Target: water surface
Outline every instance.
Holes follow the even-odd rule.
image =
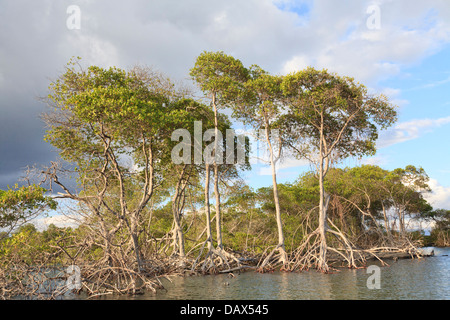
[[[290,273],[278,272],[262,274],[250,271],[239,274],[235,273],[235,278],[225,275],[182,277],[173,277],[172,282],[164,281],[163,283],[167,290],[160,291],[156,294],[149,294],[135,297],[131,299],[164,300],[296,300],[321,299],[415,299],[450,299],[450,248],[434,248],[436,256],[427,258],[388,261],[389,266],[380,268],[380,289],[369,289],[367,285],[368,279],[372,274],[365,269],[347,269],[331,274],[324,274],[312,271],[297,273]]]

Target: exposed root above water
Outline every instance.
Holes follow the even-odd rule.
[[[324,241],[320,234],[319,229],[316,229],[308,235],[304,240],[292,253],[287,264],[284,269],[290,271],[299,271],[313,269],[326,273],[332,269],[337,267],[358,268],[365,267],[368,260],[378,260],[383,266],[388,264],[384,261],[388,259],[411,258],[419,258],[424,255],[419,248],[421,243],[415,243],[405,237],[390,241],[390,246],[373,246],[369,248],[360,248],[350,241],[348,237],[330,220],[327,220],[332,228],[327,228],[327,232],[332,235],[334,240],[331,245]]]
[[[257,267],[258,272],[264,273],[265,271],[269,270],[273,270],[277,268],[282,268],[279,270],[287,270],[286,268],[288,261],[289,260],[288,255],[283,245],[277,245],[264,259],[262,262],[258,263],[258,269]],[[266,255],[264,254],[261,256],[263,257]]]
[[[191,267],[191,272],[197,271],[203,274],[211,274],[218,273],[224,270],[229,270],[233,268],[237,268],[241,266],[241,263],[238,257],[220,247],[214,248],[211,240],[207,239],[204,243],[197,257],[193,263]],[[206,246],[208,252],[204,256],[203,254]]]

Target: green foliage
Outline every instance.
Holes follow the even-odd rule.
[[[204,93],[218,99],[220,103],[226,103],[231,99],[233,99],[239,92],[241,84],[248,76],[248,71],[245,69],[240,61],[222,52],[207,52],[205,51],[197,57],[194,67],[191,69],[190,74],[192,78],[196,81]]]
[[[420,217],[428,221],[433,221],[434,223],[430,234],[427,238],[429,245],[444,246],[450,246],[450,210],[444,209],[438,209],[421,213]]]
[[[40,186],[34,185],[18,187],[16,184],[13,188],[9,188],[6,190],[0,190],[0,228],[11,226],[18,222],[23,222],[45,209],[56,209],[57,203],[50,197],[44,195],[48,191]]]
[[[263,70],[258,66],[254,65],[250,67],[249,73],[252,75],[244,84],[241,94],[236,103],[232,104],[233,116],[241,120],[245,123],[251,124],[253,128],[257,130],[268,127],[271,129],[276,129],[276,122],[283,110],[283,105],[281,104],[282,94],[283,94],[280,86],[283,78],[280,76],[274,76]]]
[[[328,157],[333,151],[335,160],[354,156],[373,155],[375,151],[375,142],[378,137],[378,128],[384,129],[392,125],[397,120],[397,114],[394,106],[389,103],[386,97],[382,95],[376,96],[368,94],[366,87],[355,82],[353,78],[345,77],[330,73],[326,70],[320,71],[310,67],[304,70],[285,76],[281,85],[289,111],[282,119],[285,126],[286,139],[289,145],[295,149],[299,157],[311,157],[315,154],[321,154]]]
[[[331,196],[328,212],[329,218],[344,231],[351,235],[357,237],[366,232],[378,228],[385,232],[383,228],[372,219],[377,219],[379,224],[384,218],[383,209],[398,219],[395,215],[400,209],[403,215],[415,219],[426,218],[439,220],[438,216],[445,216],[444,211],[430,212],[431,206],[424,198],[424,193],[429,189],[426,183],[426,175],[423,169],[418,169],[408,166],[404,169],[399,168],[391,171],[383,169],[377,166],[365,165],[359,167],[339,169],[339,168],[330,169],[325,180],[325,186]],[[301,239],[301,232],[308,213],[318,210],[319,184],[318,179],[313,172],[307,172],[298,178],[295,183],[278,184],[280,204],[283,215],[283,222],[288,246],[293,236],[295,242]],[[273,203],[272,188],[260,188],[257,192],[261,210],[272,215],[276,211]],[[401,172],[408,173],[409,180],[392,178]],[[310,222],[317,225],[317,216],[313,215],[308,218]],[[421,183],[410,183],[419,179]],[[412,172],[416,173],[413,178]],[[442,221],[446,221],[444,217]]]
[[[4,264],[11,262],[24,262],[30,265],[41,263],[47,263],[52,264],[63,263],[66,261],[67,257],[63,255],[54,255],[61,251],[58,248],[61,240],[68,238],[74,231],[70,228],[59,228],[52,224],[45,230],[40,233],[33,224],[25,224],[9,237],[0,241],[0,262]]]
[[[152,80],[136,70],[132,70],[128,72],[114,67],[107,69],[92,66],[85,70],[76,70],[74,63],[69,63],[66,73],[50,85],[49,103],[53,105],[56,113],[50,116],[50,126],[45,139],[60,150],[61,157],[65,160],[77,163],[81,174],[85,173],[91,167],[97,165],[92,155],[103,155],[105,138],[111,149],[117,149],[117,152],[131,156],[139,163],[143,161],[141,139],[154,140],[154,145],[164,146],[163,142],[167,137],[161,137],[161,130],[165,128],[170,121],[177,121],[180,117],[180,110],[169,107],[171,102],[162,88],[148,86],[147,82]]]
[[[152,223],[150,226],[149,232],[156,238],[160,238],[167,234],[171,230],[173,221],[172,208],[171,209],[172,204],[170,202],[161,208],[155,209],[152,214]]]

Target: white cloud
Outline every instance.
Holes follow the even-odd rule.
[[[430,1],[426,2],[414,1],[378,1],[381,17],[381,27],[377,30],[369,30],[365,21],[370,17],[366,12],[368,6],[374,3],[370,1],[346,1],[346,5],[333,1],[314,1],[309,25],[301,30],[302,34],[299,39],[303,44],[302,50],[295,52],[293,56],[286,60],[283,66],[283,70],[290,70],[297,64],[301,67],[307,63],[319,68],[326,68],[332,71],[355,77],[359,81],[366,83],[375,83],[380,80],[401,73],[403,67],[417,62],[435,52],[445,43],[450,40],[449,7],[441,1]]]
[[[121,64],[150,61],[159,68],[176,76],[186,75],[196,56],[203,50],[223,50],[250,64],[255,63],[274,73],[293,71],[311,65],[352,76],[361,81],[376,81],[380,78],[398,74],[405,63],[413,63],[428,55],[450,38],[450,24],[447,19],[450,15],[442,2],[437,0],[424,3],[420,1],[379,1],[382,23],[380,30],[369,30],[365,24],[369,16],[366,11],[373,1],[348,0],[345,5],[335,1],[323,0],[294,2],[290,1],[250,0],[245,2],[234,0],[224,2],[200,0],[151,2],[136,0],[125,4],[115,1],[101,1],[80,3],[82,19],[81,33],[114,48]],[[438,15],[424,15],[432,8],[438,8]],[[308,8],[303,15],[295,11],[303,6]]]
[[[446,117],[437,119],[421,119],[409,121],[397,124],[394,128],[388,130],[382,133],[378,142],[377,143],[377,147],[382,148],[387,147],[395,144],[400,143],[411,140],[416,139],[425,133],[430,132],[434,128],[450,123],[450,117]]]
[[[70,56],[76,51],[78,56],[82,57],[83,61],[87,61],[91,64],[106,67],[118,65],[120,61],[118,53],[118,50],[114,44],[109,41],[97,36],[86,34],[76,31],[67,35],[64,42],[59,47],[59,49],[63,55]]]
[[[401,94],[401,90],[395,88],[385,87],[380,90],[380,93],[388,97],[389,100],[392,104],[401,108],[409,104],[409,101],[405,99],[400,99]],[[377,90],[373,89],[369,91],[370,93],[377,94]]]
[[[288,74],[296,71],[301,70],[311,65],[311,61],[307,56],[303,55],[297,55],[299,56],[295,56],[290,60],[285,63],[283,67],[283,74]]]
[[[186,77],[197,55],[204,50],[223,50],[242,60],[247,64],[255,63],[274,73],[286,72],[312,65],[356,77],[360,81],[377,81],[382,78],[398,74],[405,64],[416,62],[434,52],[443,44],[450,40],[450,11],[442,1],[379,1],[382,22],[380,30],[369,30],[366,24],[368,7],[374,1],[347,0],[345,5],[333,0],[300,1],[282,0],[215,1],[193,0],[180,2],[174,0],[154,1],[135,0],[124,2],[114,1],[82,1],[78,5],[81,11],[81,30],[68,30],[65,23],[68,16],[65,9],[69,4],[48,2],[43,4],[33,4],[30,11],[34,14],[20,14],[20,6],[9,4],[3,9],[2,22],[7,25],[18,25],[37,34],[29,33],[27,40],[36,50],[16,40],[26,35],[17,31],[13,34],[0,33],[0,38],[7,48],[23,49],[20,56],[22,62],[27,54],[47,63],[59,63],[73,55],[82,55],[87,63],[118,64],[125,68],[138,62],[153,65],[175,77]],[[21,20],[17,24],[11,19],[16,16]],[[427,13],[434,8],[436,13]],[[298,10],[303,10],[305,14],[299,14]]]
[[[306,160],[300,160],[293,158],[287,158],[282,161],[278,161],[275,166],[276,172],[278,174],[285,169],[292,168],[308,166],[309,162]],[[266,175],[272,175],[272,169],[270,165],[268,165],[259,169],[259,170],[258,174],[263,176]]]
[[[393,98],[398,97],[396,96],[400,95],[401,91],[400,89],[386,87],[382,89],[381,94],[383,94],[387,96],[387,97],[392,99]]]
[[[75,217],[71,217],[67,215],[56,215],[52,216],[40,218],[33,220],[33,222],[38,230],[43,230],[47,229],[50,224],[53,224],[58,227],[71,227],[73,228],[78,226],[79,222]]]
[[[387,163],[388,163],[388,161],[385,156],[383,156],[377,155],[379,156],[375,156],[368,158],[366,158],[361,161],[362,164],[369,165],[374,165],[381,166]]]
[[[439,182],[435,179],[431,179],[430,177],[429,185],[432,190],[432,192],[427,194],[424,196],[427,201],[436,209],[450,209],[450,187],[446,187],[439,184]]]

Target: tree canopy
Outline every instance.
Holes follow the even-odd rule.
[[[420,256],[418,249],[425,237],[411,231],[409,223],[423,219],[434,223],[431,237],[436,244],[449,243],[448,210],[432,208],[425,195],[430,191],[428,176],[423,168],[410,165],[392,170],[370,165],[342,168],[340,163],[343,159],[375,155],[379,132],[392,126],[397,119],[397,108],[383,95],[373,94],[362,84],[349,77],[310,67],[287,75],[274,75],[255,64],[246,67],[240,60],[223,52],[204,52],[198,56],[189,74],[204,96],[198,98],[189,90],[177,86],[166,76],[149,68],[138,66],[126,70],[116,67],[82,66],[78,59],[71,60],[61,75],[50,84],[46,102],[49,108],[41,117],[47,126],[45,140],[58,150],[60,159],[42,170],[45,179],[43,183],[0,190],[0,228],[17,228],[48,209],[55,209],[58,199],[68,199],[77,204],[72,208],[80,218],[80,225],[75,229],[52,226],[42,232],[27,224],[14,233],[3,233],[0,242],[0,288],[23,288],[32,266],[37,269],[48,263],[82,265],[83,286],[90,294],[117,293],[136,293],[160,287],[159,277],[169,273],[227,273],[252,267],[261,272],[278,268],[288,271],[316,268],[327,273],[331,267],[359,267],[386,251]],[[250,168],[248,139],[229,134],[236,121],[241,121],[267,148],[272,174],[272,184],[255,190],[245,183],[240,172]],[[298,171],[297,180],[282,184],[277,181],[276,163],[285,157],[309,160],[312,171]]]
[[[43,212],[50,209],[56,209],[57,202],[49,196],[46,195],[47,190],[40,186],[35,184],[32,185],[19,187],[16,184],[13,188],[9,188],[6,190],[0,190],[0,228],[1,228],[11,231],[16,227],[21,225],[36,217]]]

